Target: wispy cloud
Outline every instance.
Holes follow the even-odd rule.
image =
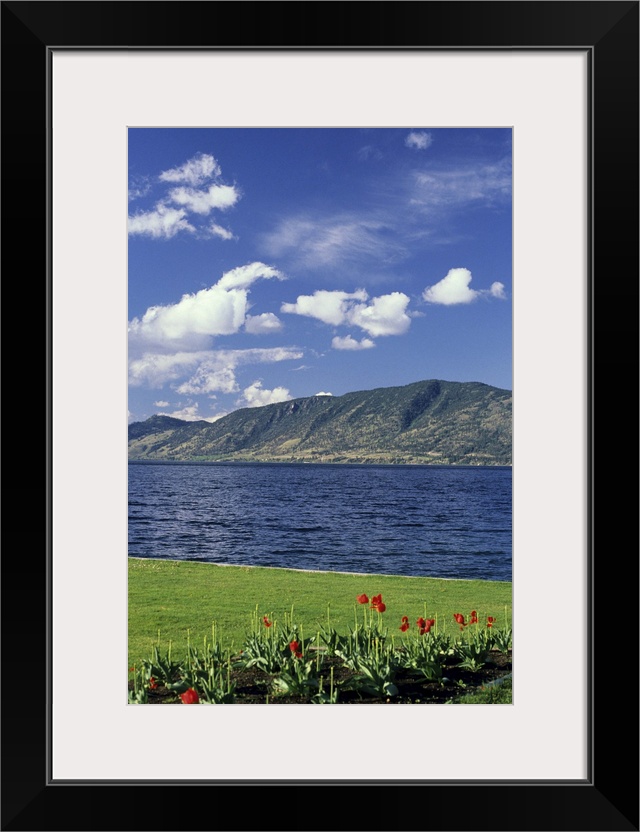
[[[185,231],[192,233],[196,231],[195,227],[186,219],[187,211],[180,209],[171,208],[160,202],[152,211],[138,213],[128,217],[128,230],[130,235],[146,236],[157,239],[161,238],[170,239],[180,232]]]
[[[215,223],[211,223],[211,224],[208,228],[209,233],[213,236],[219,237],[224,240],[236,239],[234,234],[227,229]]]
[[[161,172],[159,176],[159,180],[164,182],[179,183],[185,183],[195,187],[213,178],[218,178],[221,174],[221,169],[216,159],[210,154],[199,153],[180,166]]]
[[[288,218],[281,220],[273,231],[263,235],[262,241],[268,254],[275,257],[288,256],[297,267],[316,269],[339,266],[349,263],[367,261],[371,264],[377,264],[381,261],[395,261],[405,256],[406,250],[402,241],[392,233],[393,224],[369,215],[350,214],[321,218]]]
[[[302,359],[303,351],[296,347],[277,347],[269,349],[219,350],[207,350],[190,352],[164,353],[146,351],[129,362],[129,382],[132,387],[144,386],[153,389],[158,389],[167,384],[172,384],[175,390],[182,395],[192,395],[220,393],[233,393],[238,391],[235,371],[240,366]]]
[[[411,200],[412,206],[434,209],[463,207],[472,203],[495,204],[510,201],[512,177],[510,158],[506,158],[498,163],[469,165],[445,169],[430,168],[414,172]]]
[[[431,134],[425,131],[412,131],[405,137],[405,146],[419,150],[425,150],[434,142]]]
[[[367,161],[371,159],[375,160],[379,160],[383,158],[383,153],[376,147],[371,145],[367,145],[360,148],[357,152],[357,158],[361,161]]]

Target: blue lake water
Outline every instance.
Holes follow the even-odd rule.
[[[241,463],[214,464],[153,462],[128,464],[129,517],[129,556],[332,571],[508,581],[512,579],[512,468]]]
[[[511,468],[460,468],[413,465],[360,465],[228,463],[129,463],[129,555],[135,557],[203,561],[226,564],[449,578],[476,578],[495,581],[511,581],[512,539]]]

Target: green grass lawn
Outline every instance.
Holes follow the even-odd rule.
[[[330,623],[338,632],[346,634],[358,614],[360,623],[365,609],[356,603],[356,596],[365,592],[369,597],[381,593],[387,608],[383,616],[391,634],[400,626],[402,616],[407,614],[413,626],[420,615],[437,619],[439,630],[457,630],[452,614],[461,613],[467,616],[475,608],[481,621],[487,614],[496,617],[496,627],[511,626],[512,582],[471,581],[379,575],[359,575],[329,572],[309,572],[277,568],[217,566],[213,564],[129,558],[128,601],[129,633],[129,665],[149,657],[152,645],[159,641],[165,648],[171,640],[174,658],[178,659],[184,655],[188,634],[193,644],[202,644],[204,637],[211,638],[213,622],[222,646],[240,648],[257,609],[259,616],[267,615],[280,620],[293,609],[293,621],[301,625],[306,635],[312,636],[330,618]]]

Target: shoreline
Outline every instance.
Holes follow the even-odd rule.
[[[335,570],[315,570],[290,567],[264,566],[257,565],[218,563],[211,561],[190,560],[174,558],[157,558],[128,555],[128,559],[149,562],[160,562],[180,564],[182,563],[221,567],[239,568],[244,570],[257,569],[302,572],[300,573],[328,575],[332,574],[356,577],[372,577],[410,579],[424,580],[477,582],[507,584],[513,584],[512,580],[499,581],[481,578],[454,578],[435,576],[423,576],[381,573],[342,572]]]

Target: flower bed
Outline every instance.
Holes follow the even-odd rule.
[[[497,616],[454,613],[454,628],[447,631],[435,617],[419,616],[414,622],[406,615],[401,616],[396,630],[390,628],[386,605],[379,594],[370,598],[365,594],[357,595],[353,629],[341,635],[328,623],[308,638],[292,617],[285,615],[282,622],[256,611],[242,649],[234,654],[221,648],[214,626],[211,639],[198,648],[188,642],[186,655],[180,662],[172,659],[170,646],[164,654],[156,644],[149,659],[130,669],[129,704],[432,704],[452,702],[468,692],[490,685],[510,674],[512,655],[512,634],[505,621],[500,627]]]

